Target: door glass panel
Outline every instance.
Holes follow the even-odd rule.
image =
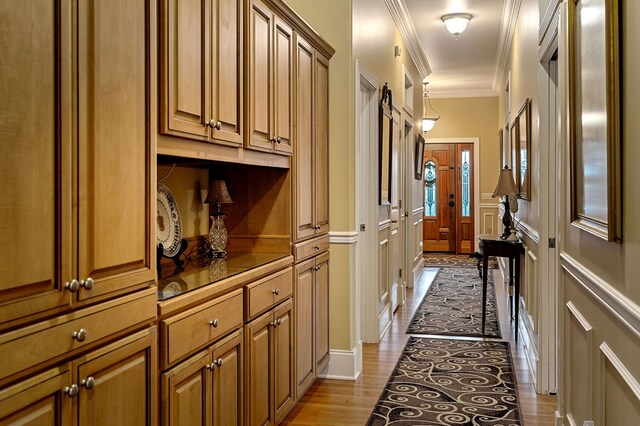
[[[461,179],[462,185],[461,191],[462,201],[462,217],[470,217],[470,175],[471,171],[470,160],[470,150],[463,150],[462,153]]]
[[[425,182],[425,207],[424,205],[425,212],[425,216],[436,216],[436,164],[432,161],[427,161],[425,164],[424,176]]]

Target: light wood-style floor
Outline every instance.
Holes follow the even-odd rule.
[[[409,321],[425,294],[435,275],[435,271],[428,268],[413,289],[408,289],[406,304],[397,308],[394,321],[390,329],[379,344],[363,344],[363,371],[356,381],[347,381],[319,379],[315,383],[292,410],[282,423],[288,425],[364,425],[387,381],[408,338],[405,332]],[[507,297],[499,270],[494,270],[501,328],[503,339],[511,342],[512,356],[515,365],[520,405],[524,426],[553,425],[556,402],[556,396],[537,395],[534,390],[531,374],[529,372],[523,349],[513,341],[513,325],[509,321]]]

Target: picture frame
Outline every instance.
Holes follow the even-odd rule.
[[[517,187],[517,173],[516,175],[517,167],[516,154],[517,150],[518,126],[518,121],[516,118],[509,127],[509,153],[508,151],[509,166],[511,169],[513,174],[514,182],[516,182],[516,189]]]
[[[520,109],[515,120],[517,124],[516,139],[515,166],[516,183],[518,190],[518,198],[525,200],[531,200],[531,171],[530,167],[531,161],[531,100],[527,98]]]
[[[391,181],[391,173],[393,158],[392,144],[393,138],[392,93],[386,82],[383,86],[379,106],[379,136],[378,140],[379,150],[379,205],[390,205],[392,188]]]
[[[500,170],[502,170],[504,166],[504,142],[503,129],[501,128],[498,133],[499,151],[499,162]]]
[[[421,180],[423,176],[423,171],[424,165],[423,167],[424,159],[423,161],[424,154],[425,138],[419,133],[416,138],[415,151],[415,172],[414,176],[416,180]]]
[[[620,137],[620,73],[618,0],[590,0],[587,6],[580,0],[568,1],[569,41],[568,57],[569,61],[569,102],[571,225],[605,240],[620,243],[622,239],[622,211]],[[582,9],[588,6],[588,11]]]

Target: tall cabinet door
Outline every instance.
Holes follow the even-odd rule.
[[[273,13],[259,0],[251,0],[249,9],[248,24],[248,33],[249,37],[247,54],[248,62],[248,91],[247,114],[249,134],[247,143],[249,148],[272,151],[273,143],[271,139],[273,131],[273,109],[272,96],[273,90],[272,61]]]
[[[315,379],[314,358],[314,273],[315,261],[312,259],[296,266],[295,294],[296,336],[296,394],[298,398],[308,389]]]
[[[213,426],[232,425],[241,425],[243,421],[243,360],[243,337],[241,329],[215,345],[212,352],[213,378]]]
[[[151,222],[156,209],[150,205],[155,198],[155,127],[151,118],[155,112],[155,81],[151,69],[155,61],[155,2],[143,0],[87,0],[78,2],[78,164],[79,170],[78,187],[78,277],[82,282],[92,277],[94,284],[78,291],[78,299],[83,300],[147,286],[155,279],[154,241],[152,241]]]
[[[271,377],[272,371],[271,329],[274,324],[273,313],[270,311],[251,322],[245,326],[245,346],[247,353],[245,366],[246,384],[245,389],[247,406],[245,424],[249,426],[255,426],[271,424],[275,424],[272,407]]]
[[[0,201],[0,245],[5,248],[0,259],[0,325],[11,321],[18,321],[29,315],[70,305],[69,293],[64,289],[64,282],[72,279],[72,191],[72,142],[71,5],[69,0],[52,1],[48,0],[19,1],[3,0],[0,4],[1,37],[0,50],[0,96],[2,103],[0,114],[0,189],[3,195]]]
[[[293,150],[292,139],[292,132],[293,76],[293,31],[284,21],[275,16],[274,19],[274,46],[273,50],[274,56],[273,63],[274,85],[273,98],[275,115],[274,124],[275,150],[282,153],[288,154],[292,154]]]
[[[293,375],[293,316],[292,301],[289,300],[274,308],[274,317],[276,325],[273,329],[273,362],[274,398],[276,423],[279,423],[284,417],[295,400],[295,395]]]
[[[209,12],[211,0],[163,0],[161,12],[161,56],[160,68],[162,100],[161,104],[160,123],[162,132],[187,137],[194,137],[198,139],[206,139],[210,133],[207,124],[211,116],[208,95],[209,91],[207,75],[209,65],[210,47],[209,29],[211,17]]]
[[[146,331],[91,353],[74,362],[74,368],[80,391],[74,401],[77,405],[79,426],[90,425],[103,425],[107,426],[122,425],[153,425],[157,423],[156,408],[156,388],[157,364],[155,331]]]
[[[296,34],[296,100],[295,104],[296,118],[296,145],[294,166],[295,174],[295,233],[294,237],[297,242],[315,234],[314,199],[314,163],[313,140],[313,80],[314,54],[312,48],[306,41]]]
[[[329,254],[328,253],[318,256],[315,269],[314,304],[314,321],[315,353],[314,357],[315,363],[314,367],[317,374],[325,368],[329,361],[329,352],[330,348],[329,343]]]
[[[211,8],[212,37],[211,52],[211,118],[216,125],[209,126],[211,137],[217,141],[231,145],[239,146],[243,145],[242,118],[243,75],[242,58],[243,47],[242,28],[242,9],[243,5],[241,0],[213,0]]]
[[[315,203],[314,205],[316,232],[320,234],[329,232],[329,98],[329,61],[320,54],[316,54],[315,71],[315,107],[314,164],[315,178],[314,185]]]

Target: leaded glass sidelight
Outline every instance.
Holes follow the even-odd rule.
[[[428,161],[425,163],[424,170],[425,206],[424,205],[425,212],[425,216],[436,216],[436,164],[432,161]]]
[[[463,217],[470,217],[470,175],[471,171],[470,158],[470,150],[463,150],[462,153],[461,180],[462,186],[461,190],[462,204],[462,213],[461,213]]]

